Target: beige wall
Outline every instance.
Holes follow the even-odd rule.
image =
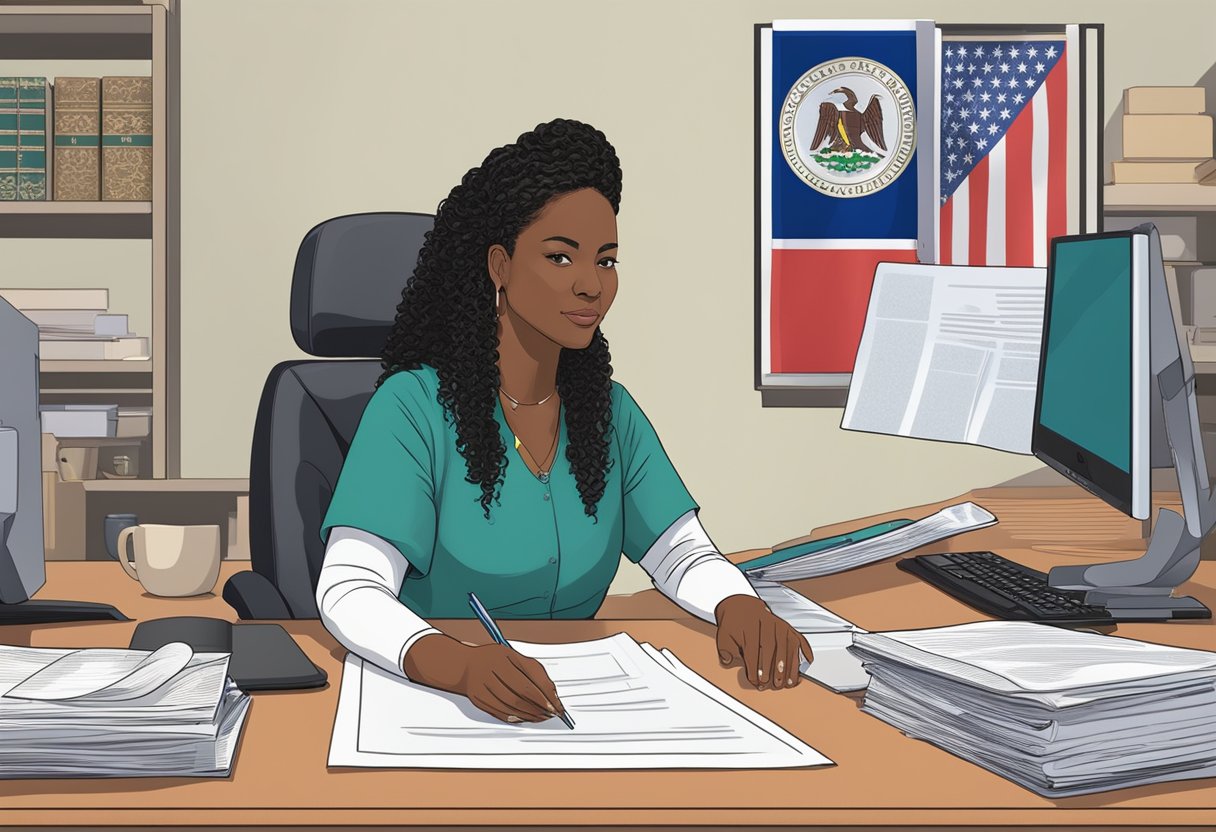
[[[287,304],[292,261],[304,232],[327,217],[370,210],[430,211],[468,168],[536,123],[564,115],[603,128],[618,150],[626,176],[621,215],[621,292],[604,328],[612,344],[616,375],[642,404],[696,499],[710,534],[725,551],[770,544],[824,523],[946,497],[1039,467],[1033,459],[993,451],[840,431],[838,409],[762,409],[753,385],[753,23],[835,10],[808,2],[552,2],[182,0],[182,474],[191,477],[246,476],[252,423],[262,382],[274,362],[302,357],[289,336]],[[941,0],[914,3],[873,0],[842,12],[877,17],[922,16],[944,22],[1094,21],[1106,23],[1107,117],[1118,111],[1121,88],[1136,84],[1196,84],[1216,64],[1216,5],[1207,0],[1153,3],[1023,0],[1015,6]],[[146,270],[146,259],[98,261],[64,248],[80,269],[107,279],[125,268]],[[617,589],[644,585],[636,572],[618,578]]]

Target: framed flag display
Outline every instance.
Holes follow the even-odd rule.
[[[1101,229],[1100,93],[1101,28],[1097,26],[940,26],[928,20],[786,20],[755,26],[755,252],[755,383],[765,406],[844,406],[877,264],[884,261],[984,265],[1034,265],[1053,235]]]

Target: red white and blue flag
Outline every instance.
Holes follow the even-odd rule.
[[[916,262],[919,252],[931,252],[936,224],[934,169],[935,30],[931,21],[811,20],[777,22],[758,32],[759,75],[757,89],[758,147],[758,386],[843,387],[849,382],[878,261]]]
[[[937,259],[942,264],[969,265],[1047,266],[1050,238],[1070,233],[1069,188],[1077,188],[1075,174],[1070,175],[1070,118],[1075,119],[1075,84],[1070,77],[1070,57],[1065,36],[1048,39],[947,39],[942,43],[939,135],[940,207]]]

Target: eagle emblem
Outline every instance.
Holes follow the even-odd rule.
[[[914,95],[902,78],[884,63],[857,56],[837,58],[810,68],[791,86],[776,117],[776,141],[792,172],[809,186],[829,196],[846,198],[861,197],[878,192],[898,179],[911,162],[916,142],[916,115]]]

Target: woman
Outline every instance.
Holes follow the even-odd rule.
[[[752,685],[777,688],[797,685],[800,653],[812,657],[806,640],[768,610],[739,571],[719,554],[697,520],[697,507],[672,466],[648,421],[623,386],[613,381],[607,342],[599,327],[618,290],[616,216],[621,192],[620,161],[600,130],[559,118],[494,151],[443,200],[406,287],[383,356],[384,372],[359,424],[321,531],[329,539],[316,597],[324,624],[346,648],[412,681],[465,695],[481,709],[505,721],[542,721],[563,709],[554,687],[540,663],[498,645],[468,646],[428,625],[426,618],[471,618],[467,593],[474,592],[495,618],[590,618],[600,606],[623,553],[649,573],[660,590],[683,608],[718,625],[717,643],[723,664],[742,662]]]

